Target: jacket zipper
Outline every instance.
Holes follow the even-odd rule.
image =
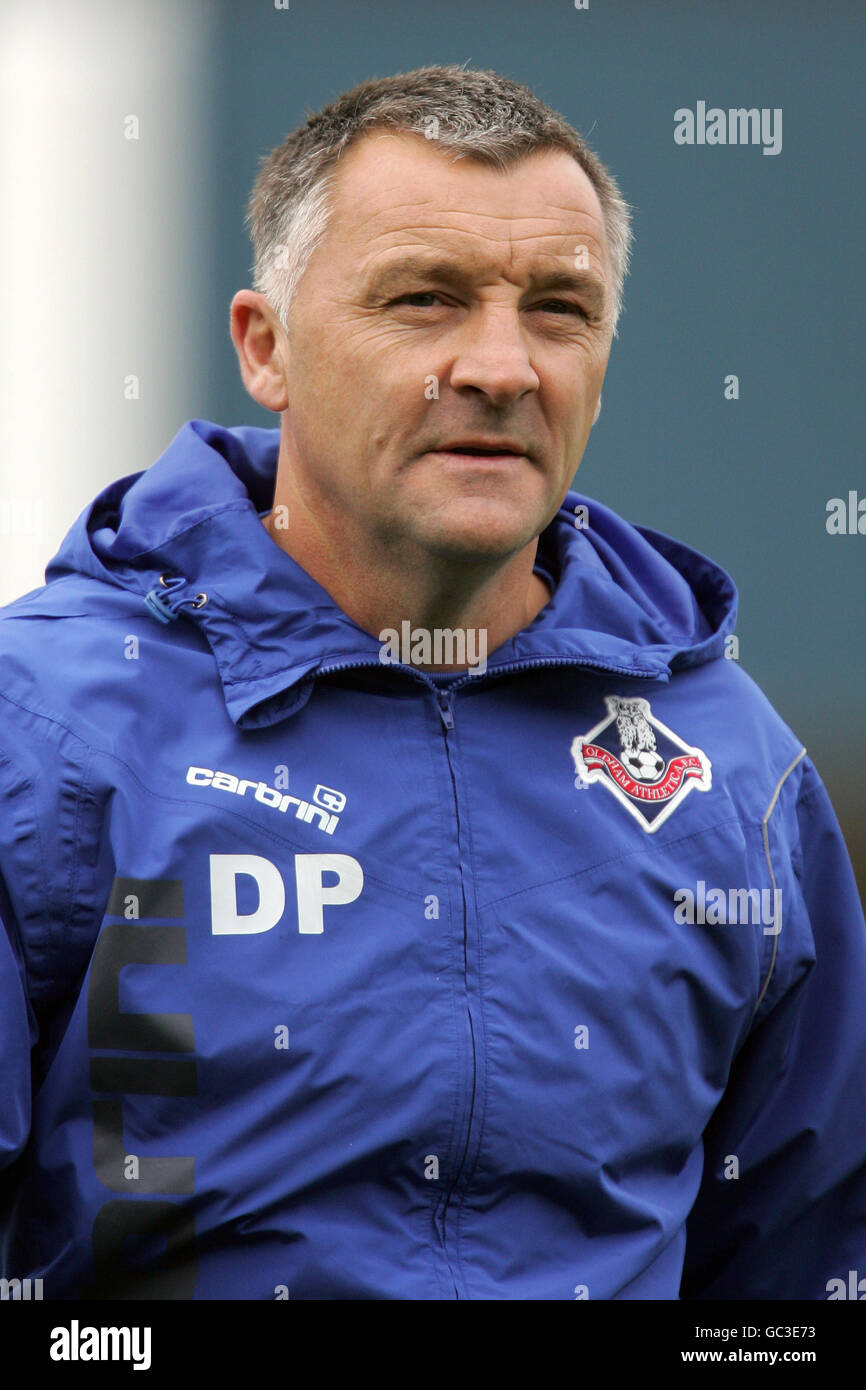
[[[438,704],[440,716],[446,733],[454,728],[454,718],[447,690],[437,690]]]
[[[445,694],[450,695],[455,690],[470,682],[481,684],[502,675],[519,671],[558,666],[568,666],[591,669],[627,678],[668,681],[670,674],[668,666],[649,667],[603,662],[592,658],[572,657],[525,658],[487,670],[483,675],[467,675],[450,687],[449,692],[441,692],[421,671],[402,665],[389,665],[385,668],[392,671],[398,669],[435,691],[436,695]],[[356,659],[314,668],[308,674],[310,679],[348,670],[382,666],[378,658]],[[447,714],[443,710],[439,701],[440,714],[444,724],[447,717],[453,718],[449,707]]]
[[[450,1201],[464,1173],[474,1123],[478,1067],[476,1022],[470,1001],[468,955],[469,907],[463,861],[462,826],[457,784],[449,743],[448,734],[456,727],[451,697],[455,685],[448,690],[436,689],[437,704],[443,727],[446,757],[448,762],[457,830],[457,838],[463,920],[463,980],[471,1062],[471,1076],[468,1109],[463,1120],[464,1136],[456,1169],[434,1211],[434,1222],[446,1262],[448,1266],[457,1300],[461,1298],[459,1277],[456,1267],[456,1249],[454,1263],[449,1255],[446,1221]]]

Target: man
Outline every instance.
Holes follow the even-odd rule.
[[[251,202],[257,286],[234,297],[231,328],[246,389],[281,419],[279,432],[191,421],[151,470],[112,483],[78,519],[40,588],[5,609],[0,627],[0,835],[6,1278],[42,1278],[45,1298],[539,1299],[824,1298],[866,1262],[865,932],[842,836],[807,753],[724,649],[736,617],[733,584],[711,561],[568,490],[597,414],[628,261],[629,213],[612,178],[567,124],[521,87],[495,74],[440,66],[365,84],[313,117],[264,163]]]

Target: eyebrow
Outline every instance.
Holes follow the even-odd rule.
[[[421,256],[407,256],[391,262],[372,275],[367,287],[369,298],[384,296],[403,285],[410,278],[449,283],[464,289],[471,288],[474,277],[458,263]],[[528,289],[565,290],[577,294],[595,310],[601,312],[606,302],[607,292],[605,282],[594,272],[583,270],[566,271],[537,269],[529,277]]]

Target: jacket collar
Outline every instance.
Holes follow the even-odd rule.
[[[150,469],[113,482],[78,519],[46,573],[47,581],[78,571],[145,596],[153,589],[164,595],[173,615],[193,622],[211,649],[219,671],[228,712],[239,728],[261,728],[285,718],[305,704],[317,676],[335,668],[379,663],[380,643],[338,608],[328,593],[270,538],[260,518],[272,505],[280,431],[245,427],[230,429],[200,419],[188,422]],[[736,618],[736,593],[729,577],[711,561],[661,534],[628,524],[602,505],[571,491],[539,540],[539,561],[555,580],[554,596],[533,623],[488,656],[485,680],[504,670],[558,662],[595,666],[625,675],[668,679],[672,669],[718,656]],[[589,526],[575,526],[581,505],[589,509]]]

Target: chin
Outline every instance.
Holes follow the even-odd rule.
[[[469,524],[465,519],[450,526],[443,524],[432,534],[427,534],[424,538],[425,545],[431,552],[449,556],[455,559],[507,559],[528,545],[539,534],[537,530],[529,529],[525,517],[498,518]]]

